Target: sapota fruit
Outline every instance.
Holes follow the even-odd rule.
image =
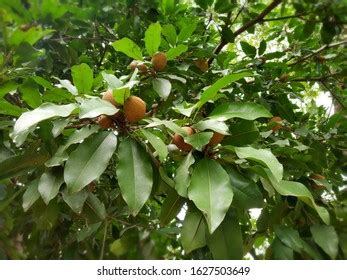
[[[222,134],[217,132],[214,132],[214,133],[208,144],[212,146],[219,144],[224,139],[225,135]]]
[[[129,69],[130,67],[131,71],[133,71],[137,68],[141,73],[143,73],[147,72],[148,68],[145,64],[145,63],[141,61],[134,60],[129,64]]]
[[[279,81],[282,82],[287,82],[289,78],[289,75],[286,73],[282,74],[279,78]]]
[[[113,127],[113,120],[109,117],[105,115],[102,115],[98,117],[97,122],[100,127],[104,129],[107,129]]]
[[[195,66],[201,70],[203,72],[205,72],[209,69],[208,60],[204,59],[198,59],[194,61]]]
[[[136,96],[131,96],[125,101],[124,108],[124,113],[125,117],[128,122],[133,123],[138,121],[144,118],[146,113],[146,103],[140,98]]]
[[[282,121],[281,117],[277,116],[276,116],[272,118],[271,118],[269,122],[269,123],[272,127],[271,128],[273,132],[277,131],[282,128],[281,121],[282,123]]]
[[[179,149],[184,151],[187,152],[191,151],[192,147],[190,144],[184,142],[184,138],[180,135],[176,133],[175,134],[173,138],[173,142]],[[187,133],[188,135],[192,135],[194,132],[194,130],[190,127],[182,127]]]
[[[159,53],[154,54],[152,58],[152,62],[153,68],[155,71],[160,71],[164,70],[167,64],[167,58],[166,54],[162,52],[157,52]]]
[[[107,101],[109,102],[116,107],[120,107],[121,105],[116,102],[113,96],[113,94],[112,90],[107,90],[106,92],[102,93],[102,99]]]

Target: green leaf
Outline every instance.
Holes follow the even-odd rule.
[[[16,82],[12,81],[8,81],[3,83],[2,84],[0,88],[0,98],[4,97],[6,95],[11,92],[16,90],[18,86],[18,84]]]
[[[178,195],[175,191],[171,191],[166,198],[163,203],[161,207],[160,217],[159,215],[160,224],[162,227],[170,223],[177,216],[181,209],[185,201],[185,199]]]
[[[304,242],[301,238],[297,230],[294,229],[286,226],[278,225],[276,226],[275,227],[275,233],[278,238],[287,246],[295,251],[299,253],[301,253],[301,252],[303,248],[303,242]]]
[[[338,242],[339,244],[338,236],[333,226],[330,226],[317,224],[312,226],[311,226],[310,230],[312,234],[313,239],[316,243],[318,245],[322,248],[325,253],[329,255],[331,259],[335,259],[337,255],[338,251]]]
[[[188,46],[181,44],[180,44],[175,47],[171,48],[166,52],[167,58],[167,60],[173,60],[180,55],[188,50]]]
[[[198,162],[194,167],[189,188],[188,189],[188,196],[204,214],[206,218],[210,233],[214,232],[224,219],[225,215],[229,208],[233,198],[233,192],[229,176],[219,163],[213,160],[205,158]]]
[[[189,39],[196,29],[197,25],[197,23],[194,19],[192,22],[184,25],[181,29],[179,33],[177,38],[178,42],[182,42],[188,39]]]
[[[213,132],[198,132],[200,133],[195,133],[184,138],[184,141],[192,146],[199,151],[202,151],[202,148],[208,144],[213,135]]]
[[[283,181],[278,181],[274,176],[270,170],[265,169],[266,174],[275,190],[279,193],[284,196],[293,196],[297,197],[305,203],[316,210],[318,214],[324,222],[324,223],[329,224],[330,220],[329,212],[324,207],[316,205],[313,197],[309,190],[302,184],[298,182],[287,181],[281,180]]]
[[[153,56],[158,50],[161,43],[161,26],[159,22],[155,23],[152,23],[147,29],[145,33],[145,37],[144,39],[147,52],[150,56]]]
[[[80,242],[84,240],[96,232],[99,228],[102,223],[103,222],[99,222],[97,223],[91,224],[84,227],[78,232],[77,233],[77,241]]]
[[[160,161],[164,161],[166,158],[168,154],[168,150],[166,145],[165,144],[159,137],[147,130],[143,129],[141,129],[141,131],[145,137],[146,137],[149,142],[157,152],[159,157]]]
[[[240,44],[243,51],[248,57],[254,58],[256,56],[257,50],[255,47],[247,43],[248,42],[241,41]]]
[[[53,33],[55,31],[52,29],[48,29],[42,30],[42,26],[35,26],[26,31],[23,31],[19,28],[15,30],[9,38],[9,44],[19,46],[22,42],[26,42],[30,44],[30,45],[34,45],[37,41],[46,36],[49,34]]]
[[[210,249],[215,260],[238,260],[242,259],[243,255],[243,242],[241,229],[236,215],[232,215],[228,214],[224,220],[214,232],[213,234],[207,236],[207,244]]]
[[[71,134],[67,140],[64,145],[60,146],[52,158],[48,160],[45,164],[48,167],[58,166],[66,160],[68,159],[68,154],[65,152],[67,148],[74,144],[80,143],[81,142],[86,138],[99,130],[98,126],[85,126],[80,129],[75,131]]]
[[[130,88],[128,86],[124,86],[116,89],[113,89],[113,96],[115,100],[118,104],[124,105],[125,102],[130,95]]]
[[[20,91],[22,99],[32,108],[35,108],[41,105],[42,101],[41,99],[41,95],[38,88],[36,84],[32,82],[27,82],[23,84],[17,89]]]
[[[183,197],[187,197],[188,191],[188,187],[190,183],[190,175],[189,168],[194,164],[195,160],[191,152],[181,161],[181,162],[179,166],[176,171],[176,175],[174,178],[175,185],[174,186],[179,195]]]
[[[94,118],[101,115],[109,115],[111,116],[117,113],[119,110],[109,102],[105,100],[103,100],[99,98],[92,98],[94,99],[89,99],[83,100],[80,106],[80,110],[79,117],[80,119],[87,118]]]
[[[153,122],[146,126],[147,128],[154,127],[158,126],[163,125],[168,128],[175,133],[176,133],[184,137],[189,135],[187,133],[182,127],[181,127],[176,124],[172,121],[165,120],[161,120],[156,118],[152,118]]]
[[[254,120],[262,117],[269,118],[273,115],[265,108],[259,104],[248,102],[237,102],[235,103],[227,103],[220,105],[213,110],[209,117],[209,118],[213,119],[217,119],[223,121],[233,118],[239,118],[247,120]]]
[[[43,165],[48,158],[48,155],[27,153],[23,155],[18,155],[10,157],[0,163],[0,180],[17,176],[28,172]]]
[[[238,80],[239,80],[245,77],[252,76],[252,73],[248,72],[242,72],[240,73],[233,73],[225,76],[219,79],[213,84],[206,89],[201,95],[198,105],[200,107],[207,102],[214,99],[218,92],[223,88]]]
[[[279,238],[275,238],[271,245],[272,255],[273,253],[273,259],[278,260],[293,260],[294,258],[293,250],[282,243]]]
[[[224,135],[228,135],[229,134],[228,130],[228,126],[223,122],[218,120],[214,120],[209,119],[205,120],[202,120],[192,126],[193,128],[198,130],[200,131],[211,130],[219,133]]]
[[[137,60],[143,60],[143,57],[141,49],[137,44],[130,39],[128,38],[122,38],[122,39],[115,41],[112,45],[115,49],[115,50],[123,53],[127,55],[127,56]]]
[[[68,117],[77,106],[74,104],[62,105],[58,105],[50,103],[44,103],[39,107],[31,111],[23,113],[18,119],[15,124],[13,132],[10,136],[16,144],[18,146],[22,145],[30,131],[34,130],[37,124],[42,121],[55,117]]]
[[[24,109],[21,108],[12,104],[7,101],[3,99],[0,99],[0,115],[7,115],[17,117],[21,115],[23,113]]]
[[[251,180],[246,178],[232,168],[228,166],[227,171],[229,175],[234,194],[233,203],[232,203],[237,209],[241,209],[245,210],[253,208],[262,208],[264,203],[264,199],[258,187],[255,182]]]
[[[268,167],[274,176],[274,177],[277,181],[281,181],[283,176],[283,166],[272,153],[270,150],[260,149],[256,149],[252,147],[235,147],[235,152],[239,158],[244,159],[252,160],[262,164]]]
[[[194,250],[206,246],[206,239],[205,237],[207,230],[204,217],[202,213],[193,205],[189,205],[189,207],[184,220],[181,233],[181,241],[183,248],[187,254]]]
[[[164,35],[166,39],[169,43],[169,44],[173,46],[176,45],[177,39],[177,35],[175,27],[171,24],[167,24],[162,27],[162,31],[163,37]]]
[[[213,4],[214,0],[195,0],[196,4],[198,4],[202,9],[207,10],[209,6],[211,6]]]
[[[115,75],[109,74],[105,72],[103,72],[101,73],[103,78],[106,82],[108,84],[108,88],[111,89],[115,89],[123,86],[123,82],[116,77]]]
[[[71,69],[73,81],[74,85],[77,87],[79,93],[81,94],[85,94],[90,92],[93,84],[93,71],[87,64],[83,63],[79,65],[74,65]]]
[[[92,193],[89,193],[86,202],[85,202],[89,207],[97,216],[100,220],[104,220],[106,217],[106,212],[104,204],[97,198],[97,196]]]
[[[76,150],[71,153],[69,158],[66,163],[64,171],[64,179],[67,185],[67,189],[72,193],[77,192],[84,188],[88,184],[99,177],[105,170],[117,146],[117,137],[111,132],[107,132],[105,131],[89,137],[81,144],[77,148]]]
[[[153,181],[153,172],[151,162],[148,154],[136,141],[126,137],[120,144],[118,154],[119,160],[116,171],[122,195],[129,208],[132,215],[137,215],[149,197],[152,189]]]
[[[68,92],[69,92],[73,95],[77,95],[78,93],[78,92],[77,88],[73,85],[72,84],[69,80],[64,80],[56,79],[59,80],[60,86],[68,90]]]
[[[55,198],[59,191],[61,185],[63,184],[64,180],[62,175],[60,174],[54,174],[51,172],[45,172],[41,177],[39,181],[38,188],[38,190],[42,198],[46,204],[47,205],[54,198]]]
[[[255,142],[259,137],[259,131],[257,127],[254,123],[255,122],[251,121],[241,119],[241,120],[238,121],[234,123],[230,124],[229,129],[231,135],[227,137],[223,140],[224,145],[243,146],[251,144]]]
[[[63,199],[75,213],[80,214],[83,208],[85,202],[88,196],[88,192],[85,190],[71,194],[70,195],[66,189],[62,194]]]
[[[169,80],[161,78],[155,78],[157,79],[153,79],[152,82],[153,88],[164,101],[167,99],[171,91],[172,86]]]
[[[258,55],[261,56],[266,50],[267,45],[265,40],[262,40],[260,43],[258,50]]]
[[[29,183],[23,195],[23,201],[22,206],[25,212],[40,198],[40,194],[38,190],[38,185],[39,179],[37,179]]]

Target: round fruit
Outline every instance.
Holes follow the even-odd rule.
[[[289,77],[290,76],[286,73],[283,74],[279,77],[279,81],[283,83],[288,81]]]
[[[192,147],[191,145],[184,142],[184,138],[180,135],[176,133],[175,134],[173,138],[173,144],[175,144],[179,149],[184,151],[187,152],[191,151]],[[192,135],[194,132],[194,130],[190,127],[182,127],[187,133],[188,135]]]
[[[154,55],[153,54],[152,60],[152,64],[155,71],[160,71],[164,70],[167,64],[167,58],[166,54],[162,52],[159,52]]]
[[[142,62],[138,64],[137,67],[141,73],[143,73],[147,72],[148,68],[143,62]]]
[[[194,63],[197,68],[199,68],[202,72],[206,72],[209,69],[208,60],[204,59],[197,59],[199,60],[195,60]]]
[[[98,124],[101,128],[106,129],[113,127],[113,120],[109,117],[105,115],[101,115],[101,117],[100,115],[97,121]]]
[[[214,133],[208,144],[212,146],[219,144],[224,138],[226,136],[222,134],[217,132],[214,132]]]
[[[119,105],[115,100],[113,96],[113,94],[112,90],[107,90],[106,92],[102,93],[102,99],[107,101],[109,102],[116,107],[120,107],[120,103]]]
[[[146,109],[146,103],[140,98],[136,96],[130,96],[126,101],[124,105],[124,115],[128,122],[133,123],[138,121],[144,118],[145,117]]]
[[[271,128],[274,132],[282,128],[282,124],[281,126],[282,121],[281,117],[277,116],[276,116],[272,118],[271,118],[269,122],[269,123],[272,127]]]
[[[131,71],[133,71],[137,68],[138,62],[139,61],[134,60],[129,64],[128,69],[129,67]]]
[[[324,180],[326,179],[325,176],[323,176],[319,174],[311,174],[310,177],[311,179],[316,180]],[[314,181],[312,181],[311,184],[312,187],[317,190],[320,190],[325,188],[325,186],[317,183]]]
[[[133,71],[137,68],[141,73],[143,73],[147,72],[148,68],[145,64],[145,63],[141,61],[134,60],[129,64],[128,68],[130,68],[132,72]]]

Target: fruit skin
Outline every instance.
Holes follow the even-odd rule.
[[[271,129],[273,130],[271,131],[275,131],[273,132],[277,131],[282,128],[281,121],[282,123],[282,118],[278,116],[274,116],[276,117],[271,118],[269,122],[269,124],[274,125]],[[276,123],[276,125],[273,124]]]
[[[201,70],[203,72],[205,72],[209,69],[208,60],[204,59],[198,59],[194,61],[195,66]]]
[[[159,53],[154,54],[151,61],[154,69],[156,71],[160,71],[164,70],[167,65],[167,58],[166,54],[162,52],[157,52]]]
[[[106,92],[102,93],[102,99],[107,101],[109,102],[116,107],[121,107],[121,105],[116,102],[113,96],[113,94],[112,90],[107,90]]]
[[[173,138],[173,144],[175,144],[179,149],[183,151],[188,152],[192,150],[192,146],[191,145],[184,142],[184,138],[180,135],[176,133],[175,134]],[[188,135],[192,135],[194,132],[194,130],[190,127],[182,127],[187,133]]]
[[[141,61],[134,60],[129,64],[128,68],[130,68],[132,72],[133,71],[137,68],[141,73],[146,73],[148,70],[148,68],[145,64],[145,63]]]
[[[290,76],[286,73],[283,74],[279,77],[279,81],[283,83],[288,81],[289,77]]]
[[[114,126],[113,121],[111,118],[105,115],[101,115],[100,117],[99,115],[97,122],[100,127],[104,129],[106,129],[110,128]]]
[[[208,144],[209,145],[213,146],[219,144],[224,139],[225,135],[222,134],[217,132],[214,132],[214,133]]]
[[[326,179],[325,176],[318,174],[311,174],[310,177],[310,179],[317,180],[324,180]],[[315,182],[316,181],[311,181],[311,185],[313,189],[320,190],[325,188],[325,186],[324,185],[320,185]]]
[[[146,113],[146,103],[140,98],[136,96],[131,96],[125,101],[124,108],[124,113],[125,117],[128,122],[133,123],[138,121],[144,118]]]

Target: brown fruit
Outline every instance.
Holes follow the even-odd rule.
[[[140,98],[136,96],[130,96],[126,101],[124,105],[124,115],[128,122],[133,123],[138,121],[145,117],[146,111],[146,103]]]
[[[283,83],[288,81],[289,77],[290,76],[286,73],[283,74],[279,77],[279,81]]]
[[[120,107],[121,105],[116,102],[113,96],[112,90],[107,90],[106,92],[102,93],[102,99],[107,101],[109,102],[116,107]]]
[[[271,128],[274,132],[282,128],[281,121],[282,123],[282,121],[281,117],[277,116],[276,116],[272,118],[271,118],[269,122],[269,123],[272,127]]]
[[[217,132],[214,132],[214,133],[208,144],[209,145],[213,146],[219,144],[224,138],[226,136],[222,134]]]
[[[324,56],[318,55],[317,57],[316,55],[316,60],[320,63],[324,63],[326,59]]]
[[[101,115],[100,117],[99,115],[97,122],[100,127],[104,129],[107,129],[113,127],[113,120],[109,117],[105,115]]]
[[[164,70],[167,64],[167,58],[166,54],[162,52],[159,52],[154,55],[153,54],[152,60],[152,64],[155,71],[160,71]]]
[[[201,70],[203,72],[205,72],[209,69],[208,60],[204,59],[198,59],[194,61],[195,66]]]
[[[325,188],[325,186],[323,185],[318,184],[314,181],[311,181],[311,185],[313,189],[320,190]],[[310,177],[311,179],[316,180],[324,180],[326,179],[325,176],[318,174],[311,174]]]
[[[191,145],[184,142],[184,138],[180,135],[176,133],[175,134],[172,142],[180,149],[186,152],[188,152],[192,150],[192,146]],[[190,127],[182,127],[187,133],[188,135],[192,135],[194,132],[194,130]]]
[[[142,73],[143,73],[147,72],[148,68],[145,64],[144,62],[140,61],[133,60],[129,65],[128,68],[132,70],[130,71],[134,71],[136,68]]]

